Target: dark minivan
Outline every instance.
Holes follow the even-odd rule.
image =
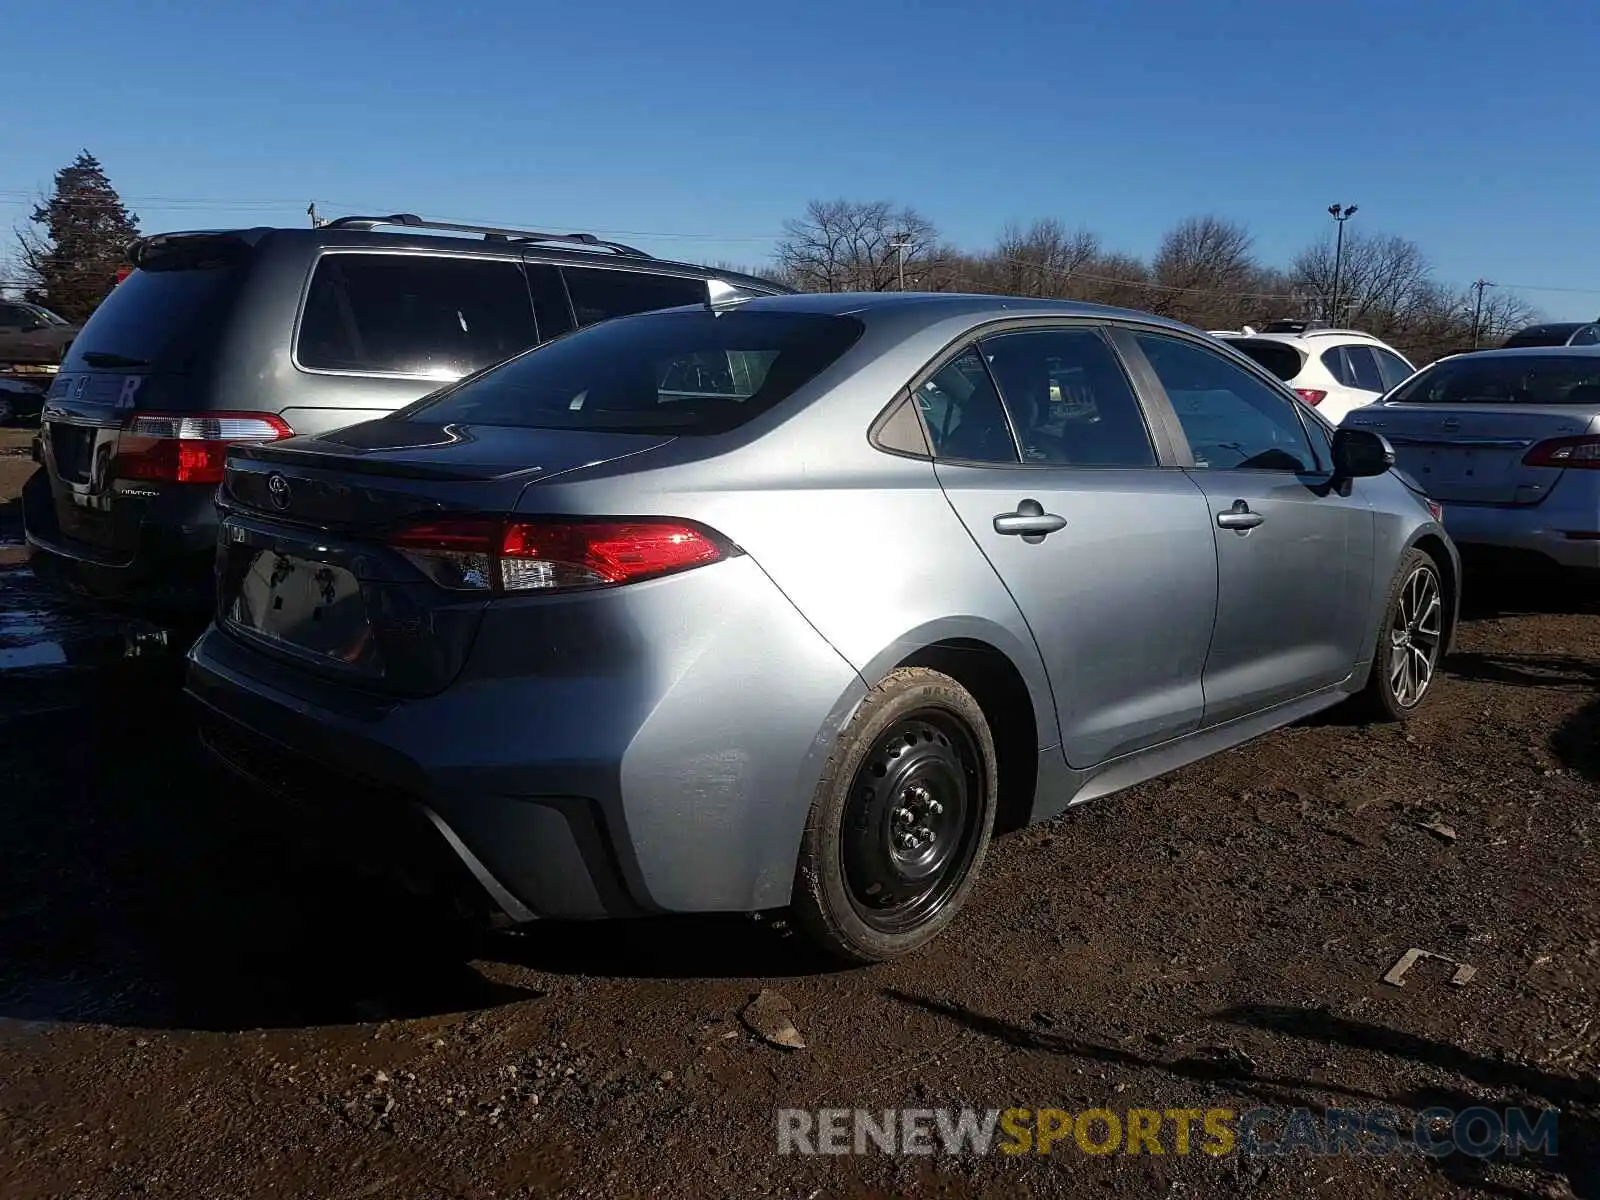
[[[590,234],[555,234],[436,222],[400,215],[341,218],[315,228],[269,228],[169,233],[142,238],[129,249],[133,270],[104,301],[74,340],[44,401],[39,469],[23,489],[24,522],[36,572],[74,591],[144,614],[203,619],[213,600],[217,521],[213,499],[229,444],[320,434],[388,414],[445,385],[572,330],[620,315],[707,302],[713,294],[776,295],[790,290],[770,281],[661,259]]]

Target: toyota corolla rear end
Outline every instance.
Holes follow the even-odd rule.
[[[220,497],[216,622],[190,653],[189,692],[201,702],[205,743],[227,765],[323,818],[363,827],[383,843],[405,828],[461,869],[500,912],[518,920],[768,908],[787,902],[805,804],[793,802],[819,768],[817,734],[861,683],[742,548],[696,516],[695,488],[673,483],[696,477],[742,421],[782,400],[846,349],[857,331],[843,319],[764,320],[705,311],[627,318],[566,338],[380,422],[230,453]]]

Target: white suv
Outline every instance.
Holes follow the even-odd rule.
[[[1296,322],[1275,322],[1262,331],[1220,332],[1216,336],[1287,383],[1328,421],[1337,426],[1350,410],[1373,403],[1416,371],[1410,362],[1376,337],[1356,330],[1315,328]]]

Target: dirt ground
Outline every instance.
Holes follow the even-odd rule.
[[[841,971],[809,960],[778,925],[743,918],[568,926],[470,938],[450,933],[305,843],[305,829],[201,763],[175,677],[157,667],[74,668],[37,651],[74,625],[18,566],[0,567],[0,1120],[0,1197],[354,1197],[1070,1195],[1293,1196],[1600,1196],[1598,1063],[1600,615],[1539,586],[1484,589],[1426,709],[1405,727],[1357,727],[1335,716],[1304,724],[996,843],[970,908],[928,953],[888,967]],[[777,1154],[778,1107],[1250,1108],[1265,1105],[1467,1109],[1476,1104],[1560,1109],[1557,1157],[1086,1155],[1068,1142],[1049,1155],[798,1157]],[[787,997],[807,1047],[783,1051],[750,1034],[739,1014],[763,987]],[[1380,978],[1410,946],[1441,952],[1478,970],[1460,987],[1443,964],[1421,963],[1398,989]],[[0,499],[0,543],[15,535],[15,510]],[[0,446],[0,483],[17,479]]]

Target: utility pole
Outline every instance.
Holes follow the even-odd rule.
[[[1497,286],[1491,281],[1479,278],[1471,285],[1476,295],[1472,325],[1473,348],[1478,349],[1480,345],[1481,333],[1481,320],[1485,291],[1488,287]]]
[[[308,207],[307,212],[311,220],[311,224],[312,228],[318,228],[326,223],[318,216],[314,200]]]
[[[1343,233],[1344,223],[1357,212],[1357,205],[1342,206],[1336,203],[1329,206],[1327,210],[1337,223],[1336,253],[1329,311],[1330,323],[1338,322],[1339,294],[1341,278]]]
[[[909,239],[904,234],[897,234],[889,246],[897,253],[899,290],[903,292],[906,290],[905,283],[905,252],[910,244]]]

